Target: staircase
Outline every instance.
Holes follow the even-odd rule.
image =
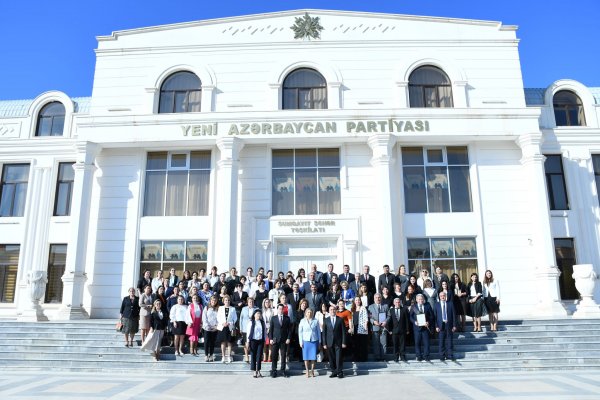
[[[344,363],[347,373],[365,374],[380,373],[438,373],[443,372],[552,370],[600,368],[600,320],[557,319],[553,320],[500,321],[498,332],[476,333],[458,333],[455,337],[455,350],[456,362],[447,361],[443,363],[437,359],[437,339],[431,341],[431,363],[415,361],[413,347],[408,347],[408,363],[394,363],[390,354],[387,362]],[[242,361],[242,348],[235,348],[234,363],[226,365],[221,363],[217,354],[217,362],[205,363],[203,355],[196,357],[186,354],[182,357],[176,357],[172,348],[164,348],[160,362],[155,362],[148,353],[140,351],[138,334],[138,346],[129,349],[124,346],[123,335],[114,331],[114,321],[107,320],[25,323],[4,320],[0,322],[0,368],[7,370],[39,371],[43,370],[93,372],[109,371],[113,373],[137,371],[156,372],[170,371],[180,373],[249,373],[249,366]],[[302,365],[298,362],[290,362],[290,374],[302,374]],[[319,363],[318,367],[323,374],[327,369],[327,363]],[[263,363],[263,372],[270,370],[270,363]]]

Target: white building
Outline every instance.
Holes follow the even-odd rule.
[[[345,263],[358,272],[367,263],[377,276],[388,263],[394,271],[403,263],[412,271],[440,264],[448,274],[457,271],[466,282],[471,272],[492,269],[502,285],[502,316],[562,316],[572,311],[576,297],[570,265],[588,263],[600,269],[600,211],[596,178],[600,175],[600,90],[562,79],[543,89],[523,89],[516,28],[498,22],[322,10],[299,10],[119,31],[98,38],[96,70],[91,98],[70,98],[62,92],[47,92],[30,101],[0,101],[0,286],[0,315],[26,319],[41,313],[51,319],[116,317],[122,297],[144,269],[196,270],[217,264],[220,270],[262,266],[277,271],[333,262],[338,272]],[[46,272],[49,280],[44,293],[31,281],[42,280]],[[37,311],[31,302],[32,291],[41,301]]]

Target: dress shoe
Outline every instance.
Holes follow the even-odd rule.
[[[332,374],[328,377],[333,378],[334,378],[338,376],[338,374],[334,373],[330,373]]]
[[[277,377],[277,373],[276,371],[272,371],[270,374],[270,375],[272,378],[276,378]]]
[[[343,373],[339,373],[338,376],[339,380],[340,379],[344,378],[344,374]]]
[[[421,357],[417,357],[417,361],[420,362],[424,361],[423,360],[423,358]]]
[[[403,362],[407,362],[407,360],[405,356],[404,356],[402,357],[401,358],[402,363]]]
[[[443,362],[444,362],[446,358],[444,357],[440,357],[440,361]]]
[[[394,361],[395,363],[399,363],[399,358],[395,358]]]
[[[425,357],[425,361],[428,362],[430,362],[431,361],[429,357]]]

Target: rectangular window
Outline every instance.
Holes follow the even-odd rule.
[[[592,155],[592,159],[596,189],[596,193],[599,201],[600,203],[600,155]]]
[[[150,270],[154,278],[157,270],[162,270],[167,272],[166,277],[171,269],[175,269],[177,275],[181,278],[184,270],[188,270],[192,273],[207,268],[207,241],[142,241],[141,244],[140,271]]]
[[[554,240],[555,254],[557,266],[561,273],[559,279],[559,287],[562,300],[575,300],[579,299],[579,294],[575,286],[575,282],[572,276],[573,274],[573,265],[577,264],[575,254],[574,239],[570,238],[555,238]]]
[[[144,205],[144,216],[208,216],[211,163],[211,151],[193,151],[191,152],[158,152],[148,153],[147,160]]]
[[[74,176],[73,163],[59,163],[58,172],[54,210],[54,216],[70,216]]]
[[[4,244],[6,245],[0,245],[0,302],[5,303],[13,303],[15,294],[20,249],[20,245]]]
[[[405,208],[407,213],[460,212],[468,212],[472,211],[470,178],[469,171],[468,148],[463,146],[428,148],[418,147],[402,147],[402,156],[404,184]]]
[[[24,213],[28,185],[29,169],[29,164],[5,164],[3,167],[1,184],[0,189],[0,217],[22,217]]]
[[[63,289],[63,284],[62,277],[65,271],[67,248],[67,244],[51,244],[50,249],[47,275],[48,273],[48,282],[46,286],[45,299],[45,303],[62,303]]]
[[[544,164],[549,201],[551,210],[569,210],[569,205],[566,188],[562,159],[562,155],[545,155],[546,159]]]
[[[341,195],[339,149],[332,149],[297,149],[273,150],[272,155],[272,215],[306,215],[341,214]]]
[[[478,271],[476,243],[474,237],[457,238],[449,237],[444,238],[411,238],[407,239],[409,273],[419,277],[422,269],[427,269],[432,277],[434,273],[435,267],[439,266],[448,276],[455,272],[459,275],[462,281],[466,283],[470,282],[470,274]]]

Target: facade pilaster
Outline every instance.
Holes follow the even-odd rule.
[[[379,247],[376,252],[381,264],[397,265],[399,257],[395,250],[398,246],[399,240],[399,221],[398,214],[400,207],[398,207],[392,188],[396,186],[392,179],[393,175],[392,170],[395,160],[393,154],[393,150],[396,140],[395,136],[388,134],[373,134],[368,140],[368,144],[372,151],[371,166],[372,164],[375,181],[375,191],[374,196],[377,203],[377,210],[379,210],[377,218],[377,232],[381,234],[379,242]]]
[[[220,151],[220,158],[217,163],[217,186],[215,216],[215,231],[214,242],[215,254],[214,259],[217,266],[224,269],[228,269],[236,265],[238,244],[237,241],[238,219],[238,190],[239,154],[244,145],[241,140],[234,137],[224,137],[217,140],[217,145]]]
[[[89,318],[89,314],[83,307],[84,286],[87,279],[86,269],[87,242],[89,229],[90,209],[92,194],[94,173],[96,169],[94,161],[100,149],[99,145],[89,142],[80,142],[76,144],[77,160],[73,167],[74,171],[73,194],[70,219],[70,236],[67,249],[65,272],[62,278],[63,284],[63,299],[61,307],[57,314],[57,319],[62,320],[80,319]]]
[[[549,206],[545,181],[544,162],[545,158],[541,153],[541,146],[542,136],[541,132],[520,135],[516,141],[522,151],[521,165],[524,177],[528,183],[532,233],[531,243],[532,249],[532,260],[534,264],[538,302],[535,307],[535,315],[553,317],[564,316],[568,313],[561,302],[558,277],[561,273],[555,264],[554,246],[551,229]]]
[[[344,264],[348,264],[350,268],[350,272],[355,273],[361,273],[362,268],[360,267],[356,258],[357,251],[358,241],[354,240],[343,240],[344,250]]]
[[[21,300],[17,317],[18,321],[40,321],[47,320],[40,303],[42,303],[47,281],[48,240],[51,204],[40,199],[51,199],[51,166],[34,166],[27,200],[25,236],[23,242],[23,255],[21,267],[20,284]]]

